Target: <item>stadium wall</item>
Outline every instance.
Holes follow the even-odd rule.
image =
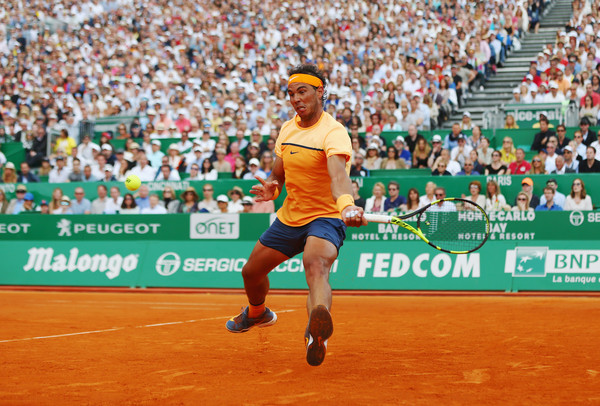
[[[202,214],[182,215],[163,215],[44,216],[36,215],[3,216],[0,221],[0,254],[3,259],[0,275],[0,285],[43,286],[126,287],[137,288],[164,287],[199,288],[243,288],[241,270],[258,237],[274,218],[271,214]],[[335,290],[370,290],[531,291],[600,291],[600,212],[576,212],[491,213],[492,232],[486,245],[477,252],[466,255],[450,255],[435,250],[403,229],[392,225],[374,224],[358,229],[348,229],[346,241],[331,272],[331,284]],[[270,278],[272,289],[306,289],[300,256],[287,261],[273,271]]]

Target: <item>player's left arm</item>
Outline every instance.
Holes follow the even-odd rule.
[[[346,171],[346,155],[335,154],[328,157],[327,162],[328,172],[331,179],[331,191],[333,199],[340,204],[344,205],[345,198],[338,202],[339,198],[345,195],[352,196],[352,183]],[[354,205],[352,198],[352,203],[342,208],[341,213],[342,219],[347,226],[353,226],[358,227],[362,225],[367,225],[367,221],[363,216],[364,212],[362,208]],[[357,212],[354,216],[348,217],[347,215],[351,212]]]

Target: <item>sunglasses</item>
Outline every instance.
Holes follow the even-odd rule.
[[[527,199],[525,198],[519,198],[516,200],[521,201],[527,201]]]
[[[580,186],[583,185],[579,182],[574,182],[573,185],[576,186]]]
[[[203,192],[211,192],[214,190],[212,189],[203,189]]]
[[[533,162],[541,162],[541,160],[539,159],[533,159],[532,163]]]

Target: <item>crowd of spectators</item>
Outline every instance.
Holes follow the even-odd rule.
[[[538,0],[500,2],[338,2],[220,1],[211,3],[106,1],[92,0],[84,2],[18,2],[0,14],[1,112],[0,142],[21,142],[27,154],[19,170],[0,153],[3,181],[25,184],[47,178],[50,183],[122,181],[131,173],[145,180],[218,180],[218,172],[231,172],[234,179],[253,179],[254,175],[267,176],[273,168],[275,142],[281,125],[295,114],[286,99],[287,69],[301,63],[316,63],[329,79],[325,109],[346,126],[353,141],[352,176],[368,176],[370,170],[385,169],[428,168],[439,175],[463,175],[517,173],[522,169],[519,152],[507,147],[494,152],[479,128],[472,123],[468,111],[448,135],[434,135],[429,143],[419,132],[437,128],[475,90],[481,88],[527,31],[536,31],[545,2]],[[177,212],[250,210],[247,196],[219,195],[210,207],[201,207],[199,198],[186,190],[180,199],[166,196],[146,200],[153,211]],[[582,86],[597,68],[581,51],[580,43],[592,48],[587,36],[591,21],[575,2],[574,9],[584,29],[575,28],[579,72]],[[105,117],[124,120],[96,142],[84,129],[86,123]],[[148,210],[132,196],[115,196],[108,209],[89,208],[91,212]],[[553,73],[559,74],[554,56],[563,56],[564,45],[547,46],[543,53]],[[67,197],[48,212],[74,210],[75,197],[67,202]],[[387,146],[382,131],[408,131]],[[163,141],[177,139],[164,154],[161,149]],[[535,65],[537,77],[545,74],[544,65]],[[124,140],[124,148],[113,147],[113,140]],[[469,138],[461,133],[471,129]],[[517,169],[509,168],[517,160]]]

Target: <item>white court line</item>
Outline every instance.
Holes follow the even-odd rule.
[[[24,341],[66,337],[71,336],[93,334],[103,333],[122,330],[126,329],[126,327],[115,327],[110,329],[86,331],[82,332],[70,333],[46,336],[29,337],[25,338],[16,339],[0,340],[0,343],[4,343]],[[164,326],[208,321],[221,320],[231,317],[231,315],[223,316],[216,317],[182,321],[170,322],[136,326],[132,328],[146,328]],[[287,313],[295,311],[295,309],[291,309],[287,310],[281,310],[276,313]]]
[[[145,302],[123,301],[82,301],[60,300],[50,300],[46,303],[71,303],[75,304],[80,303],[103,304],[137,304],[144,305],[142,304],[153,305],[164,305],[187,306],[194,306],[215,307],[219,307],[227,304],[205,303],[192,303],[170,302]]]

